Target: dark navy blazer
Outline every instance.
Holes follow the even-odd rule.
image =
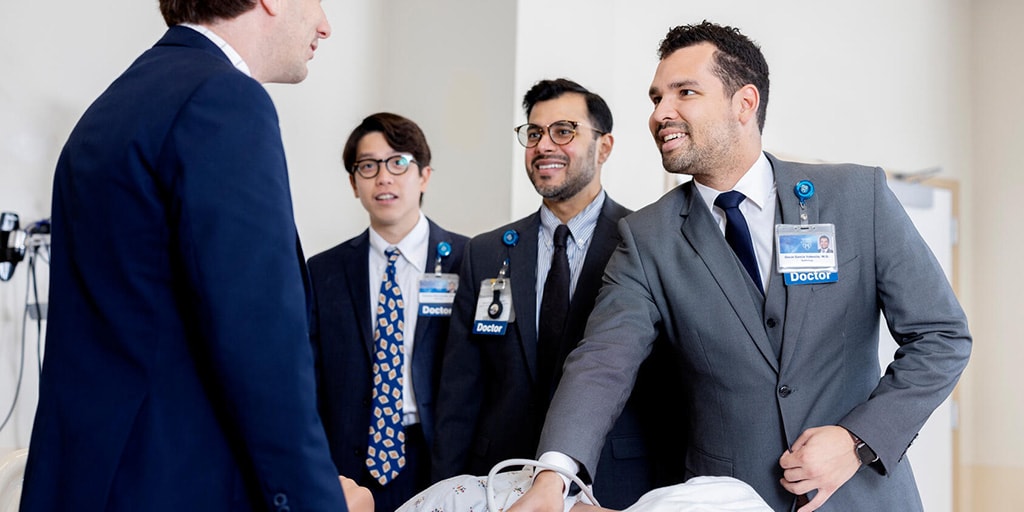
[[[223,510],[347,510],[316,407],[313,359],[309,344],[306,274],[293,217],[288,177],[276,112],[269,95],[258,82],[238,71],[211,41],[191,29],[176,26],[126,70],[89,108],[73,131],[60,156],[53,186],[50,312],[38,408],[29,449],[21,510]]]
[[[324,420],[333,459],[340,473],[358,480],[360,475],[370,478],[365,463],[371,410],[373,345],[373,331],[369,290],[370,282],[367,272],[370,247],[368,230],[358,236],[310,258],[309,263],[314,299],[312,327],[311,331],[318,372],[319,407]],[[429,447],[434,438],[434,412],[442,350],[448,331],[450,317],[424,317],[417,319],[412,364],[412,377],[421,424]],[[443,273],[457,273],[467,238],[447,231],[431,221],[426,266],[428,272],[434,272],[439,242],[449,242],[451,254],[440,261]]]

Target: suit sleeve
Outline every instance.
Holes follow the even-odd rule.
[[[478,345],[473,341],[471,332],[479,287],[479,281],[473,268],[473,251],[474,241],[470,240],[465,246],[460,273],[460,284],[457,290],[447,340],[444,348],[437,402],[435,433],[436,438],[432,458],[432,481],[437,481],[464,473],[470,452],[482,403],[484,381],[483,377],[482,358]]]
[[[887,185],[882,169],[876,169],[874,175],[874,199],[875,279],[880,306],[890,332],[899,346],[894,360],[887,368],[869,399],[851,411],[840,423],[867,443],[878,455],[884,467],[891,467],[899,462],[929,416],[951,392],[968,361],[972,342],[965,316],[938,262]]]
[[[268,94],[258,83],[237,73],[216,75],[200,86],[178,116],[163,154],[178,157],[179,167],[173,192],[178,214],[176,226],[185,284],[178,286],[190,296],[199,329],[192,338],[192,353],[205,374],[207,390],[222,407],[224,431],[239,444],[252,467],[268,509],[284,501],[292,509],[347,509],[316,408],[313,360],[308,335],[306,299],[299,259],[286,165],[276,113]]]
[[[622,241],[610,258],[605,269],[604,282],[588,321],[584,338],[569,355],[564,366],[564,372],[546,417],[538,452],[556,451],[567,454],[581,463],[586,475],[594,475],[604,442],[631,394],[640,366],[650,353],[662,324],[660,313],[654,299],[652,286],[628,221],[624,219],[618,223]]]

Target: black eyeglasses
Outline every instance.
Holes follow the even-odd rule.
[[[584,127],[602,135],[606,133],[594,128],[575,121],[563,120],[551,123],[546,127],[529,123],[519,126],[514,129],[518,137],[520,144],[527,148],[536,147],[546,131],[552,142],[558,145],[565,145],[569,143],[574,139],[578,127]]]
[[[410,154],[399,154],[383,159],[365,159],[354,162],[353,171],[361,177],[367,179],[375,178],[379,174],[381,166],[383,162],[389,173],[396,176],[406,173],[412,163],[418,163]]]

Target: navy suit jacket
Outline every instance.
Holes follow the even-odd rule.
[[[60,155],[53,188],[50,312],[39,402],[28,455],[21,510],[347,510],[316,407],[313,359],[309,344],[306,275],[293,217],[286,165],[275,108],[262,85],[234,68],[222,52],[205,37],[188,28],[174,27],[106,90],[80,119]]]
[[[309,259],[314,301],[311,333],[317,362],[319,405],[327,433],[333,459],[340,473],[353,478],[363,475],[370,479],[365,463],[372,401],[373,328],[369,300],[370,279],[367,272],[370,247],[368,230],[358,236]],[[428,446],[434,441],[435,396],[440,377],[441,352],[448,332],[450,317],[424,317],[417,319],[412,364],[412,374],[419,416]],[[437,243],[444,241],[451,245],[451,255],[442,259],[442,273],[457,273],[467,237],[449,232],[429,221],[430,230],[426,268],[429,273],[435,269]]]
[[[483,475],[496,463],[511,458],[531,458],[535,456],[540,432],[548,404],[535,389],[537,374],[536,277],[538,232],[540,221],[539,212],[511,224],[473,238],[467,244],[445,357],[437,408],[437,438],[433,460],[433,478],[437,480],[464,473]],[[657,484],[652,469],[654,458],[662,456],[649,448],[658,426],[648,402],[656,393],[637,392],[606,441],[601,460],[600,478],[593,486],[602,505],[623,509]],[[606,197],[571,303],[566,335],[570,347],[580,339],[599,289],[605,264],[620,240],[615,227],[618,220],[630,211]],[[473,318],[482,280],[495,277],[507,257],[515,318],[504,336],[472,335]],[[508,230],[519,232],[518,244],[510,247],[502,243],[502,235]],[[663,377],[650,370],[639,381],[641,391],[649,378]]]

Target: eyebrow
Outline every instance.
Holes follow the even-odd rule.
[[[673,82],[668,85],[667,90],[677,90],[685,87],[689,87],[698,86],[699,82],[695,80],[691,79],[682,80]],[[652,86],[649,90],[649,96],[655,96],[660,94],[660,90],[656,86]]]
[[[355,157],[356,160],[367,159],[375,159],[375,154],[367,152],[357,153]],[[399,151],[394,151],[384,158],[390,158],[394,156],[403,155],[407,155],[412,156],[411,152]]]

